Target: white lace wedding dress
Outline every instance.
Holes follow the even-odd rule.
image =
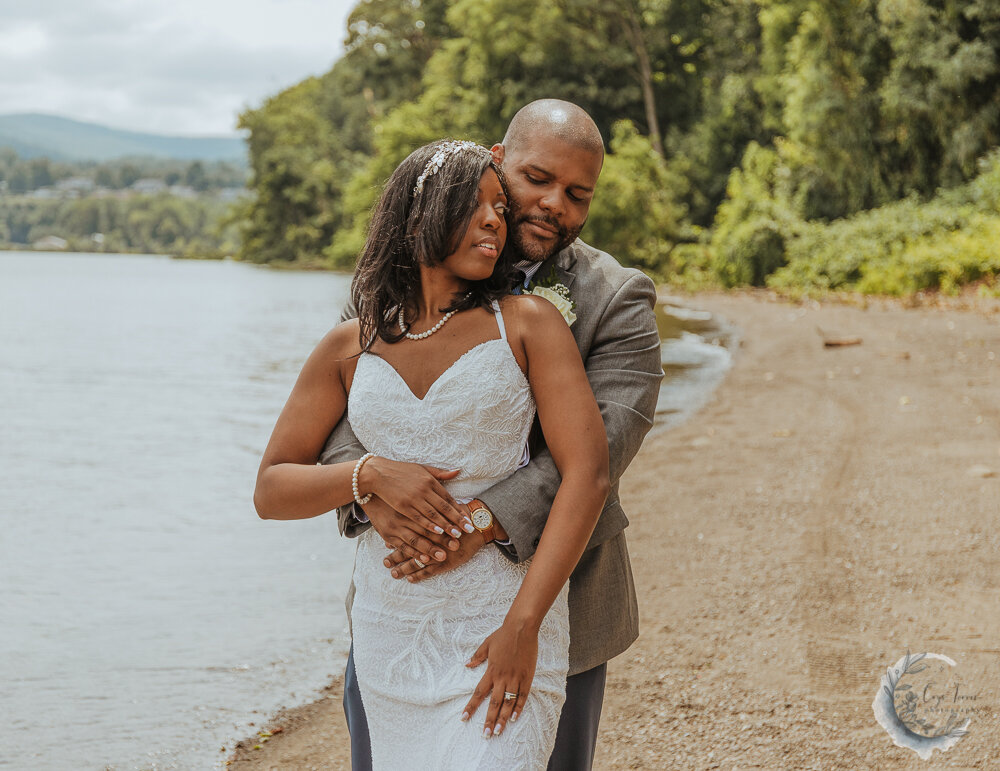
[[[505,771],[545,769],[550,755],[565,694],[569,638],[567,586],[562,591],[541,626],[536,674],[522,715],[498,737],[483,737],[487,701],[467,723],[459,719],[487,665],[469,670],[465,664],[483,641],[501,625],[528,568],[511,562],[494,545],[483,548],[462,567],[415,584],[392,578],[382,562],[388,552],[378,534],[371,528],[359,538],[354,577],[356,589],[352,617],[355,667],[370,731],[373,769],[496,769]],[[360,355],[349,396],[348,415],[353,429],[364,447],[382,457],[463,470],[447,487],[456,500],[467,501],[515,471],[525,460],[526,440],[536,411],[532,394],[507,342],[501,312],[494,304],[500,337],[481,343],[463,355],[433,383],[423,399],[418,399],[387,360],[371,354]]]

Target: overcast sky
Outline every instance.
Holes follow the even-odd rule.
[[[0,0],[0,113],[44,112],[131,130],[184,135],[234,135],[237,114],[247,106],[258,106],[264,98],[310,75],[324,73],[341,54],[347,15],[358,0]]]

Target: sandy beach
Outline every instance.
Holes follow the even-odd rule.
[[[629,651],[611,662],[596,769],[814,768],[845,769],[1000,768],[1000,301],[908,307],[874,300],[865,308],[843,303],[787,303],[765,292],[683,296],[682,303],[721,315],[740,327],[742,341],[732,370],[707,406],[683,426],[651,435],[621,483],[642,622],[640,639]],[[882,673],[908,651],[941,653],[956,661],[955,672],[971,695],[968,733],[952,749],[925,764],[913,751],[895,746],[871,711]],[[242,742],[227,765],[242,769],[348,769],[350,749],[336,680],[317,702],[277,714],[260,735]],[[825,337],[861,343],[825,348]]]

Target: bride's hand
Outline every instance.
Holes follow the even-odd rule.
[[[484,736],[496,736],[502,733],[508,721],[514,722],[522,711],[533,681],[537,661],[538,647],[538,630],[516,625],[508,620],[501,627],[488,637],[475,653],[467,666],[473,668],[487,661],[487,667],[463,713],[462,720],[470,720],[484,699],[490,698],[484,726]],[[516,699],[505,699],[505,693],[517,694]]]
[[[361,494],[373,493],[393,509],[409,519],[421,529],[431,534],[440,535],[447,533],[454,538],[459,538],[463,531],[473,533],[474,528],[463,507],[459,507],[441,483],[458,475],[461,470],[446,470],[420,464],[394,461],[380,457],[373,457],[363,465],[358,480]]]
[[[374,497],[370,502],[364,505],[364,511],[373,527],[383,540],[387,549],[405,549],[424,564],[431,565],[444,563],[448,555],[445,549],[454,552],[460,549],[463,542],[446,534],[431,534],[394,510],[378,497]],[[388,558],[384,562],[387,568],[393,567]]]

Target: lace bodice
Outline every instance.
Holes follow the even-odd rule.
[[[465,353],[438,377],[421,400],[415,395],[394,367],[376,354],[364,353],[359,358],[348,400],[348,418],[357,437],[370,452],[393,460],[423,463],[445,469],[462,469],[459,476],[445,484],[455,499],[468,500],[509,475],[526,461],[527,438],[536,411],[529,385],[509,346],[499,306],[494,304],[501,337],[480,343]]]

